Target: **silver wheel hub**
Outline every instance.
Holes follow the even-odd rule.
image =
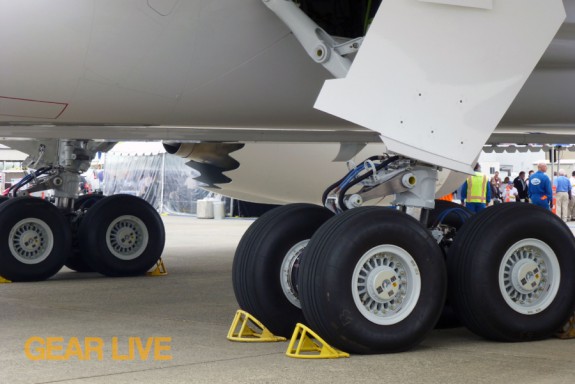
[[[370,297],[377,301],[386,302],[393,300],[397,295],[399,301],[401,298],[401,288],[399,275],[396,271],[389,267],[380,267],[381,271],[373,271],[369,275],[367,289]]]
[[[299,267],[300,259],[302,254],[309,242],[309,238],[295,244],[286,254],[282,262],[280,273],[280,283],[285,296],[291,304],[301,309],[301,304],[299,298],[296,283],[297,285],[297,270]]]
[[[373,248],[361,257],[354,270],[352,277],[352,293],[355,304],[364,317],[374,323],[382,325],[390,325],[398,323],[407,317],[414,309],[421,292],[421,279],[417,265],[415,261],[408,252],[401,248],[393,245],[382,245]]]
[[[49,226],[42,220],[33,218],[29,218],[20,221],[13,226],[9,234],[8,242],[11,253],[17,260],[25,264],[37,264],[45,260],[52,251],[54,242],[53,234]]]
[[[129,215],[117,217],[108,227],[106,235],[106,240],[109,251],[116,257],[122,260],[132,260],[140,256],[145,250],[149,240],[149,236],[147,228],[143,222],[137,217]]]
[[[499,277],[500,290],[505,300],[510,307],[517,312],[529,315],[539,313],[550,305],[556,297],[560,281],[560,267],[557,257],[552,249],[543,241],[536,239],[525,239],[511,246],[504,256],[500,266]]]
[[[538,264],[532,260],[522,260],[511,268],[511,275],[513,287],[519,292],[523,294],[529,294],[541,288],[540,281],[541,283],[542,277]]]

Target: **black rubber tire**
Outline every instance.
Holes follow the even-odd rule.
[[[533,205],[520,203],[507,203],[492,206],[477,214],[465,224],[456,238],[448,257],[448,266],[451,286],[450,297],[460,319],[472,332],[492,340],[513,342],[543,339],[553,334],[566,322],[575,309],[575,257],[575,239],[566,224],[550,211]],[[499,286],[499,269],[506,252],[519,241],[525,239],[536,239],[548,245],[556,255],[560,270],[560,283],[557,294],[548,307],[535,314],[523,314],[511,308],[505,300]]]
[[[263,215],[250,226],[242,238],[237,248],[233,262],[232,275],[234,292],[240,308],[253,315],[275,334],[289,337],[293,331],[296,323],[304,321],[301,310],[290,302],[286,297],[282,289],[280,281],[280,269],[285,256],[292,247],[301,241],[310,239],[314,232],[324,223],[333,216],[332,212],[322,207],[310,204],[291,204],[270,210]]]
[[[434,327],[441,313],[445,301],[447,280],[445,263],[441,250],[426,228],[413,218],[396,210],[377,207],[363,207],[348,211],[331,219],[318,230],[311,239],[300,267],[299,281],[302,309],[309,326],[330,344],[346,352],[365,354],[398,352],[407,350],[419,344]],[[376,324],[364,316],[355,304],[351,288],[353,272],[361,258],[370,250],[379,245],[394,245],[409,253],[417,265],[421,282],[421,290],[414,308],[404,319],[389,325]]]
[[[430,227],[434,226],[442,213],[448,210],[453,209],[461,210],[459,213],[451,212],[444,217],[441,224],[454,227],[458,232],[468,218],[472,217],[473,213],[463,206],[453,202],[441,200],[435,200],[435,208],[429,213],[428,226]],[[442,314],[436,325],[436,328],[441,329],[460,327],[462,325],[458,318],[455,310],[451,304],[450,300],[450,296],[448,293]],[[447,247],[440,247],[447,259],[448,250]],[[448,276],[448,292],[451,287]]]
[[[41,281],[47,279],[57,273],[62,267],[70,252],[71,246],[71,235],[70,226],[63,214],[52,204],[41,199],[26,197],[17,197],[0,204],[0,276],[15,282],[34,281]],[[43,221],[48,227],[52,234],[53,240],[53,247],[45,259],[35,264],[27,264],[15,258],[9,246],[10,233],[19,222],[26,219],[35,219]]]
[[[0,204],[1,204],[9,200],[10,200],[10,198],[6,196],[0,196]]]
[[[65,265],[68,268],[76,272],[82,273],[95,272],[85,261],[82,257],[79,248],[73,247],[70,257],[66,260]]]
[[[65,266],[77,272],[83,273],[92,272],[94,271],[85,261],[80,250],[78,235],[78,229],[79,223],[75,223],[72,233],[72,250],[70,256],[66,261]],[[106,196],[99,194],[80,195],[74,202],[74,211],[90,209],[94,204]],[[77,218],[81,221],[84,217],[80,216]]]
[[[97,272],[111,277],[134,276],[145,274],[148,270],[154,266],[161,256],[165,242],[165,232],[163,223],[160,216],[152,206],[143,199],[130,195],[115,195],[106,197],[97,202],[88,211],[80,223],[78,234],[82,256],[90,268]],[[133,259],[129,260],[123,260],[113,254],[109,248],[107,240],[107,231],[111,224],[118,218],[124,216],[134,216],[142,222],[148,235],[148,241],[142,253]]]

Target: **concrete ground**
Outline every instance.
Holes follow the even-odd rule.
[[[226,335],[237,307],[231,284],[231,267],[235,246],[252,221],[232,219],[220,221],[171,216],[165,218],[167,233],[167,245],[163,256],[169,275],[163,277],[107,278],[94,274],[79,274],[65,269],[48,281],[36,283],[0,284],[0,383],[312,383],[573,383],[575,379],[575,341],[552,339],[531,343],[507,344],[490,342],[476,336],[465,329],[435,330],[419,347],[409,352],[391,355],[353,356],[348,359],[326,360],[301,360],[288,358],[284,354],[288,343],[248,344],[227,342]],[[45,343],[49,337],[62,337],[66,342],[53,344],[71,346],[70,338],[76,338],[83,343],[86,337],[99,338],[104,344],[101,362],[94,353],[90,361],[80,361],[77,353],[65,361],[32,361],[25,355],[25,344],[32,337],[40,337]],[[159,356],[172,356],[171,360],[155,361],[152,352],[148,360],[142,360],[148,338],[169,337],[171,341],[163,340],[160,345],[169,346],[170,350],[159,351]],[[129,336],[142,341],[133,361],[117,360],[121,356],[129,356]],[[113,351],[113,338],[117,338],[117,352]],[[38,349],[31,349],[32,356],[37,356]]]

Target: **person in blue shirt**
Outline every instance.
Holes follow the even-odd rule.
[[[567,222],[569,214],[569,203],[571,188],[571,184],[570,180],[566,177],[566,173],[564,169],[559,169],[558,173],[559,175],[556,180],[556,198],[557,214],[563,221]]]
[[[551,182],[549,178],[545,173],[547,169],[547,164],[543,162],[538,164],[538,171],[531,175],[529,179],[529,195],[532,203],[547,209],[551,209],[552,205],[552,191]]]

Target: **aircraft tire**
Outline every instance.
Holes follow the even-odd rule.
[[[79,221],[73,224],[72,251],[64,266],[77,272],[85,273],[88,272],[93,272],[93,270],[86,262],[82,256],[78,236],[78,231]],[[87,210],[93,206],[98,201],[104,198],[105,195],[99,194],[80,195],[74,202],[74,211],[83,210]],[[80,222],[83,217],[80,216]]]
[[[275,334],[288,337],[291,335],[297,322],[303,322],[303,316],[299,307],[298,290],[292,286],[297,282],[297,271],[298,259],[314,232],[334,214],[326,208],[310,204],[290,204],[275,209],[264,214],[250,226],[242,238],[236,250],[232,268],[233,272],[232,276],[234,292],[240,307],[258,319]]]
[[[561,219],[549,211],[533,205],[520,203],[497,204],[477,214],[465,224],[455,240],[448,257],[448,268],[452,287],[450,294],[460,319],[472,332],[492,340],[512,342],[542,339],[551,335],[567,322],[575,307],[575,240],[570,230]]]
[[[97,272],[112,277],[133,276],[142,275],[154,266],[161,256],[165,242],[165,229],[160,216],[152,206],[143,199],[129,195],[112,195],[104,198],[95,203],[88,211],[79,225],[78,236],[82,256],[90,268]]]
[[[435,207],[430,213],[428,221],[428,226],[430,227],[436,224],[437,220],[441,217],[442,213],[448,210],[460,210],[459,212],[453,211],[445,216],[441,223],[453,227],[458,232],[468,218],[470,218],[472,214],[468,209],[461,205],[453,202],[441,200],[435,200]],[[442,314],[436,326],[439,329],[453,328],[462,326],[461,322],[458,319],[454,308],[450,301],[450,296],[448,293]],[[448,253],[448,242],[445,245],[440,247],[446,258]],[[448,279],[448,292],[451,287]]]
[[[69,224],[64,216],[53,204],[41,199],[26,197],[17,197],[0,204],[0,276],[14,282],[35,281],[41,281],[47,279],[57,273],[62,267],[70,252],[71,246],[71,233]]]
[[[65,266],[72,270],[76,272],[83,273],[92,272],[94,271],[84,260],[81,255],[79,248],[73,248],[70,257],[65,261]]]
[[[434,327],[442,311],[446,294],[447,276],[444,258],[438,245],[426,228],[413,218],[396,210],[377,207],[363,207],[351,210],[335,217],[322,226],[311,239],[300,267],[299,281],[302,309],[309,326],[330,344],[346,352],[364,354],[401,352],[416,346]]]

